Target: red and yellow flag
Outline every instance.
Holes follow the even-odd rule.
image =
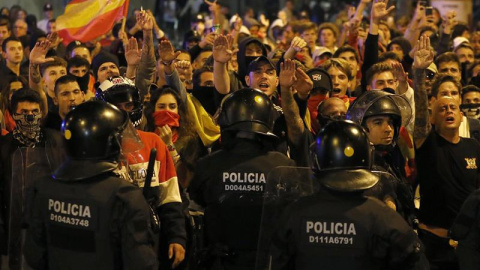
[[[77,40],[84,42],[93,40],[100,36],[105,34],[110,31],[116,21],[127,15],[129,3],[129,0],[72,0],[66,7],[63,15],[59,16],[56,20],[58,34],[63,40],[64,44],[68,44],[72,41]]]

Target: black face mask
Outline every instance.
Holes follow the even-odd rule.
[[[216,91],[214,87],[204,86],[199,86],[195,85],[193,90],[192,93],[195,98],[197,98],[207,112],[208,113],[213,116],[216,112],[217,108],[215,104],[215,96],[214,91]]]
[[[249,64],[257,58],[259,57],[257,56],[245,56],[245,67],[247,71]],[[247,73],[246,75],[248,75]]]
[[[80,87],[80,90],[85,93],[88,91],[88,87],[90,79],[90,73],[88,72],[82,77],[78,77],[72,74],[70,75],[75,76],[75,77]]]
[[[461,103],[460,108],[463,113],[467,118],[480,119],[480,104],[462,104]]]

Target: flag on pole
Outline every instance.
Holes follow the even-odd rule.
[[[112,28],[115,22],[127,15],[129,3],[129,0],[72,0],[66,6],[64,14],[60,16],[56,19],[57,29],[58,34],[63,40],[64,44],[68,44],[72,41],[77,40],[84,42],[90,41],[109,32]]]

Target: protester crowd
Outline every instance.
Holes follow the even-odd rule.
[[[52,175],[54,179],[88,179],[96,174],[92,170],[107,168],[137,187],[144,188],[150,151],[156,149],[151,187],[155,195],[147,200],[153,213],[149,220],[158,216],[162,228],[133,239],[144,246],[132,252],[129,263],[97,266],[101,269],[172,269],[250,269],[266,267],[257,255],[257,247],[263,233],[261,227],[263,192],[270,181],[267,176],[277,166],[312,167],[317,174],[333,164],[317,157],[335,160],[335,156],[313,155],[316,136],[330,123],[347,119],[363,127],[371,144],[373,163],[371,170],[383,173],[376,185],[360,188],[363,195],[380,200],[387,216],[398,212],[391,220],[402,222],[394,231],[406,237],[378,235],[375,241],[384,241],[388,248],[360,255],[377,260],[391,256],[385,263],[363,264],[366,269],[480,269],[480,198],[477,190],[480,185],[480,60],[480,31],[457,19],[455,11],[440,12],[426,1],[418,1],[411,16],[395,18],[395,7],[387,0],[360,0],[357,6],[347,5],[327,22],[325,14],[295,10],[293,1],[287,1],[273,21],[247,7],[244,14],[229,14],[227,1],[210,2],[205,0],[199,12],[191,17],[188,31],[179,34],[173,6],[166,1],[163,15],[155,17],[150,10],[134,10],[132,17],[117,21],[109,33],[94,40],[65,43],[57,31],[51,3],[43,6],[44,16],[40,20],[18,5],[0,8],[0,126],[0,198],[1,212],[0,245],[5,269],[69,269],[68,253],[57,253],[57,259],[44,254],[64,249],[76,254],[95,251],[89,245],[89,235],[80,230],[38,222],[41,213],[72,215],[73,210],[52,199],[48,211],[37,210],[41,188],[34,188],[35,179]],[[77,107],[87,114],[97,109],[79,105],[97,100],[115,105],[100,111],[120,115],[116,108],[128,115],[131,132],[138,140],[138,148],[123,144],[118,168],[97,167],[86,161],[90,158],[106,158],[97,151],[110,151],[101,140],[91,139],[86,144],[64,145],[74,134],[67,128]],[[296,241],[295,221],[290,218],[280,226],[270,257],[270,269],[312,269],[319,262],[310,262],[300,255],[310,246]],[[109,125],[98,117],[99,125],[85,117],[85,129],[92,133]],[[98,262],[83,254],[81,267]],[[347,147],[339,151],[349,158],[357,150]],[[302,206],[289,214],[301,220]],[[135,245],[121,238],[127,249]],[[139,222],[131,222],[135,230],[140,230]],[[53,239],[52,227],[61,232]],[[340,258],[345,255],[340,252],[328,255]],[[78,158],[83,162],[63,163]],[[125,131],[126,122],[117,120]],[[331,252],[317,247],[316,252]],[[72,201],[72,205],[82,206],[80,202]]]

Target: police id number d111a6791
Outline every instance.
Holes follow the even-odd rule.
[[[328,236],[314,236],[310,235],[309,238],[309,243],[329,244],[349,245],[353,245],[353,237],[348,237]]]

